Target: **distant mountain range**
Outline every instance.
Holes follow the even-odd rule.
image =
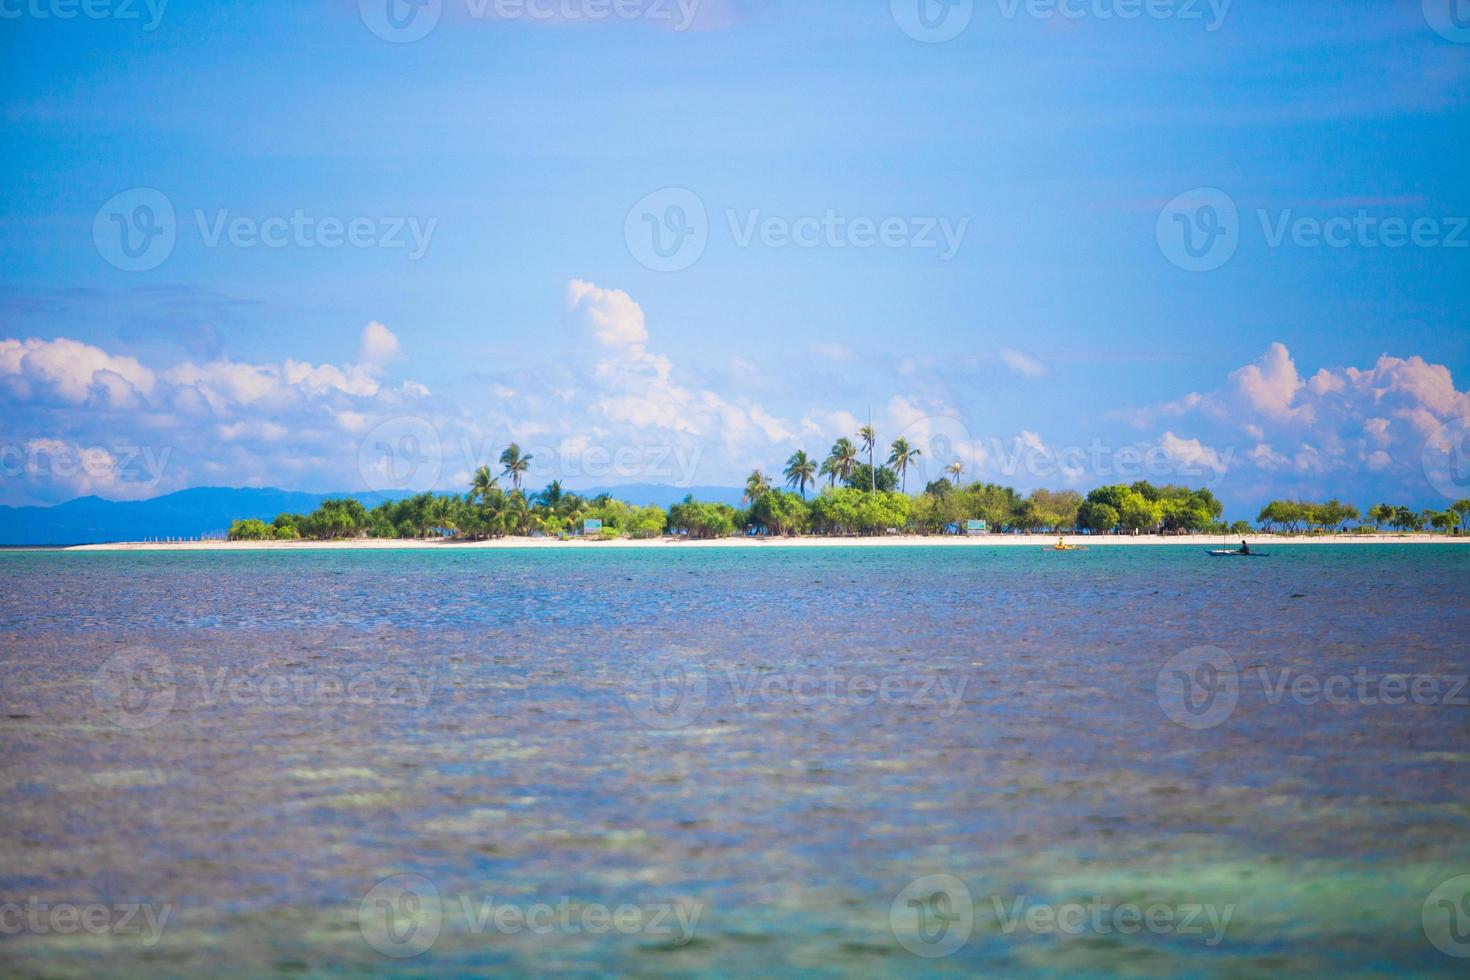
[[[19,546],[65,545],[164,538],[190,538],[223,534],[234,519],[253,518],[269,521],[282,512],[308,513],[328,498],[354,496],[370,508],[388,499],[400,499],[409,493],[310,493],[267,488],[208,488],[200,487],[138,501],[110,501],[92,495],[53,506],[0,507],[0,545]],[[738,505],[743,491],[724,487],[677,487],[653,484],[574,490],[589,497],[604,491],[630,503],[666,507],[692,493],[698,500]]]

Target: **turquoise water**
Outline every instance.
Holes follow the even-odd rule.
[[[1275,974],[1282,970],[1463,975],[1466,961],[1446,953],[1470,918],[1430,894],[1470,868],[1470,691],[1454,689],[1470,668],[1470,548],[1296,546],[1255,561],[1211,561],[1197,548],[1101,549],[1067,556],[1026,549],[879,549],[0,554],[0,904],[145,904],[171,912],[158,937],[19,929],[0,935],[0,964],[19,974],[467,973],[488,970],[658,974]],[[545,930],[477,922],[471,912],[488,907],[571,909]],[[1088,916],[1075,931],[1012,916],[1035,907]],[[579,916],[620,906],[643,910],[620,932]],[[1130,930],[1118,906],[1149,910],[1175,924]]]

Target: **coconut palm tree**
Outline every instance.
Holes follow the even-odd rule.
[[[874,460],[874,453],[876,445],[876,432],[874,426],[870,423],[859,428],[858,434],[863,446],[863,450],[869,455],[870,482],[872,482],[871,490],[876,491],[876,468]]]
[[[946,467],[946,471],[950,476],[957,487],[960,483],[960,479],[964,469],[964,463],[958,460],[956,460]]]
[[[906,492],[906,470],[916,464],[918,458],[922,455],[922,451],[917,448],[911,446],[905,438],[901,437],[892,443],[890,456],[887,462],[899,474],[901,482],[901,492]]]
[[[758,469],[753,471],[747,479],[745,486],[745,491],[741,501],[753,504],[761,497],[771,489],[769,479]]]
[[[834,482],[838,479],[847,480],[851,475],[858,462],[857,449],[850,439],[842,437],[835,442],[830,451],[824,466],[828,467]]]
[[[543,505],[554,510],[563,498],[564,492],[559,480],[553,480],[538,496],[538,502]]]
[[[470,497],[472,501],[477,500],[482,503],[486,503],[498,487],[497,479],[492,473],[488,466],[482,465],[475,472],[471,486]]]
[[[804,450],[796,450],[788,460],[784,472],[787,485],[798,489],[804,500],[807,487],[814,484],[818,466],[808,455]]]
[[[502,474],[510,476],[516,490],[520,490],[523,477],[528,472],[530,463],[534,457],[530,455],[523,455],[521,449],[516,443],[512,442],[500,456],[499,461],[504,468]]]

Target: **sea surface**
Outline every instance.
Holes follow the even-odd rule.
[[[58,976],[458,975],[489,971],[662,976],[1124,975],[1466,975],[1469,965],[1470,829],[1470,547],[1291,547],[1257,560],[1210,560],[1198,547],[1114,548],[1067,555],[1013,548],[0,554],[0,974]]]

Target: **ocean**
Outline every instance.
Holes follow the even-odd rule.
[[[71,553],[0,553],[0,966],[6,974],[421,975],[557,971],[586,975],[1262,975],[1289,972],[1465,974],[1470,936],[1470,547],[1286,546],[1259,560],[1210,560],[1199,547],[1113,548],[1066,555],[1021,548],[892,548]]]

